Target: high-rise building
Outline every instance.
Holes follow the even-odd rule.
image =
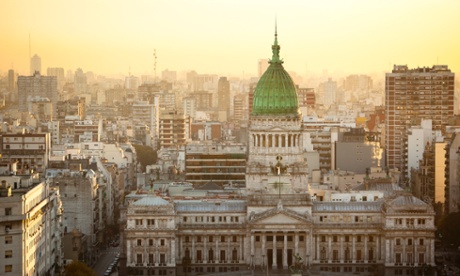
[[[446,154],[444,162],[445,162],[445,184],[443,186],[445,193],[445,207],[444,209],[447,214],[459,212],[460,200],[460,130],[456,129],[458,130],[453,130],[453,133],[449,133],[449,138],[447,139]],[[444,203],[444,201],[440,200]]]
[[[30,60],[30,75],[34,75],[36,71],[37,72],[41,73],[41,59],[36,53]]]
[[[385,148],[387,167],[391,169],[395,168],[401,170],[403,170],[405,146],[402,142],[405,134],[409,126],[419,124],[422,119],[432,119],[433,130],[439,130],[444,131],[447,124],[447,118],[454,116],[454,75],[446,65],[436,65],[431,68],[427,67],[413,69],[409,69],[406,65],[395,65],[391,73],[386,73],[385,96]]]
[[[259,59],[258,62],[258,77],[260,78],[262,75],[267,69],[269,65],[269,63],[267,59]]]
[[[327,82],[320,84],[320,92],[322,93],[323,97],[323,104],[327,106],[328,107],[333,104],[337,104],[337,82],[329,78]]]
[[[132,106],[132,118],[134,122],[138,123],[142,123],[148,126],[153,136],[153,144],[156,145],[156,140],[159,134],[159,111],[158,100],[151,104],[147,102],[135,102]]]
[[[74,90],[77,95],[88,92],[87,91],[87,85],[88,85],[86,73],[85,75],[80,67],[75,71],[74,80]]]
[[[242,124],[241,123],[245,118],[245,111],[247,111],[247,109],[245,105],[246,99],[246,95],[244,94],[238,94],[233,97],[233,122],[237,128],[238,127]]]
[[[167,82],[171,82],[173,83],[177,81],[177,72],[175,71],[169,71],[167,68],[166,70],[162,71],[162,80],[166,80]]]
[[[57,78],[54,76],[42,76],[38,71],[31,76],[18,76],[18,110],[24,112],[28,112],[28,100],[32,97],[39,96],[44,98],[48,98],[53,104],[53,109],[54,115],[56,110],[56,104],[58,99],[57,82]]]
[[[62,68],[47,68],[47,75],[50,76],[55,76],[57,77],[58,89],[61,90],[62,90],[66,80],[65,79],[64,69]]]
[[[59,275],[59,266],[62,266],[61,241],[61,219],[62,209],[58,190],[50,188],[47,182],[37,183],[30,177],[12,175],[10,176],[1,176],[0,191],[0,208],[2,212],[0,219],[0,242],[1,246],[0,263],[0,275]]]
[[[187,135],[187,127],[190,127],[190,122],[187,122],[191,119],[185,117],[184,114],[181,114],[174,111],[166,111],[160,111],[159,128],[159,148],[176,148],[181,146],[185,144],[188,139]]]
[[[13,69],[9,69],[11,70],[8,70],[8,90],[10,91],[14,91],[16,87],[15,82],[15,74]]]
[[[230,109],[230,84],[226,77],[220,77],[218,83],[218,110],[221,111],[225,111],[228,113]]]

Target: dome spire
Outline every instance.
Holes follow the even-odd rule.
[[[282,59],[281,61],[279,56],[280,48],[280,47],[278,43],[277,32],[277,21],[275,18],[275,36],[274,43],[272,46],[272,54],[273,52],[272,58],[269,62],[270,64],[275,63],[283,63]]]

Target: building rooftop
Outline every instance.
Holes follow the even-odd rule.
[[[148,196],[138,200],[133,203],[134,206],[155,206],[168,205],[169,203],[168,201],[163,199],[159,197],[154,197]]]
[[[342,212],[380,212],[383,202],[381,201],[376,201],[372,202],[313,202],[313,211],[320,212],[330,212],[328,211],[335,212],[339,211]]]
[[[208,200],[210,201],[204,200],[179,200],[175,202],[176,208],[175,208],[177,212],[237,212],[246,212],[246,200],[232,200],[224,201]]]

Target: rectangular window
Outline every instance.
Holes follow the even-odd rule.
[[[137,254],[136,257],[136,263],[138,264],[142,264],[142,254]]]
[[[213,242],[213,236],[209,236],[208,240],[209,242]]]
[[[153,239],[149,239],[149,246],[153,246]]]
[[[147,225],[149,226],[153,226],[155,224],[155,220],[153,219],[147,219]]]
[[[135,222],[136,226],[141,226],[143,224],[142,219],[136,219]]]
[[[396,240],[396,245],[401,245],[401,241],[398,237]]]
[[[12,258],[12,250],[6,250],[5,253],[5,258]]]
[[[419,245],[423,246],[424,244],[424,239],[422,238],[420,239],[419,240]]]
[[[302,242],[304,241],[304,236],[302,235],[299,236],[299,241]]]
[[[225,242],[225,236],[221,236],[221,242]]]
[[[256,242],[260,242],[260,236],[256,235],[258,236],[255,236],[255,240]]]
[[[410,246],[412,245],[412,240],[410,237],[407,241],[407,245]]]
[[[152,264],[154,263],[154,255],[153,254],[149,254],[149,263]]]
[[[137,246],[142,246],[142,240],[141,239],[137,239]]]
[[[165,246],[165,240],[163,239],[160,240],[160,245],[163,246]]]
[[[5,208],[5,216],[11,216],[12,214],[12,208]]]
[[[12,236],[5,236],[5,244],[12,244],[13,238],[12,240]]]
[[[420,264],[425,264],[425,260],[424,253],[419,253],[419,261],[418,259],[419,263]]]
[[[402,263],[401,258],[401,253],[396,253],[395,257],[396,263],[397,264],[401,264]]]
[[[10,272],[12,272],[12,265],[5,265],[5,273]]]
[[[411,265],[415,262],[413,262],[413,257],[412,253],[407,253],[407,262],[410,266]]]

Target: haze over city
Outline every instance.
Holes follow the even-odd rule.
[[[37,54],[42,58],[42,67],[62,67],[66,70],[74,70],[79,67],[102,74],[153,74],[154,48],[157,53],[157,72],[167,69],[179,71],[194,70],[201,73],[214,73],[232,76],[255,76],[257,72],[257,60],[271,57],[270,45],[273,40],[274,24],[277,17],[281,55],[288,71],[294,71],[303,76],[307,73],[321,73],[326,70],[331,74],[339,72],[348,73],[382,73],[391,69],[394,64],[407,64],[411,67],[447,64],[456,73],[460,68],[460,57],[458,53],[460,42],[456,27],[460,25],[460,1],[289,1],[281,3],[277,1],[54,1],[3,1],[0,5],[3,12],[0,21],[3,39],[0,45],[0,73],[12,68],[20,74],[29,74],[29,34],[31,39],[31,55]]]

